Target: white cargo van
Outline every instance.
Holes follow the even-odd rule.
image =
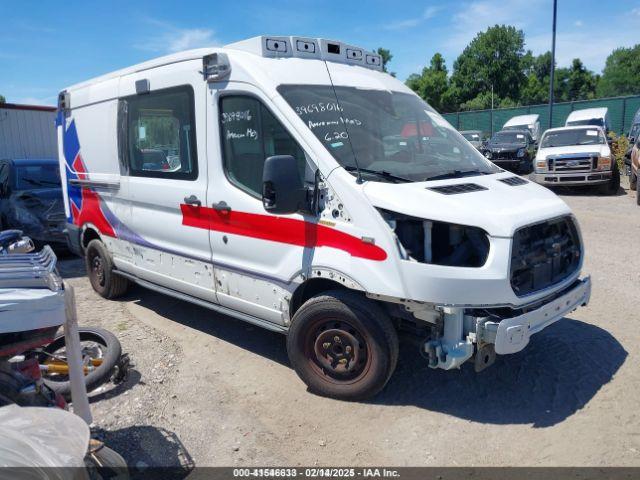
[[[534,334],[590,300],[590,279],[579,277],[584,255],[578,224],[567,205],[547,189],[498,168],[481,155],[435,111],[398,80],[381,71],[381,57],[357,47],[324,39],[262,36],[226,46],[178,53],[121,70],[67,89],[60,93],[58,124],[60,163],[64,181],[70,246],[84,256],[92,287],[106,299],[122,295],[132,282],[287,335],[290,363],[313,392],[345,399],[361,399],[377,393],[391,377],[398,355],[398,333],[407,333],[416,339],[431,368],[456,369],[469,359],[479,371],[493,362],[495,355],[522,351]]]
[[[577,110],[571,112],[566,119],[565,126],[584,126],[589,125],[602,127],[607,135],[611,128],[608,108],[604,107],[601,108],[593,108]]]
[[[503,125],[503,130],[528,130],[536,143],[539,139],[540,131],[540,123],[538,114],[530,114],[526,115],[514,116]]]

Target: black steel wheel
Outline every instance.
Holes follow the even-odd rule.
[[[321,395],[344,400],[362,400],[375,395],[385,386],[395,368],[398,355],[398,340],[396,332],[389,318],[376,303],[355,292],[344,290],[335,290],[313,297],[303,304],[294,316],[287,340],[287,347],[290,360],[296,372],[312,391]]]
[[[111,256],[102,241],[98,239],[95,239],[90,241],[86,249],[85,256],[85,263],[88,277],[94,290],[104,298],[111,299],[121,296],[127,291],[130,284],[129,280],[115,273]]]

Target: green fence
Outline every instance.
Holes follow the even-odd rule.
[[[452,124],[457,130],[480,130],[489,134],[501,130],[504,124],[511,118],[518,115],[533,114],[539,114],[542,131],[549,129],[548,104],[488,110],[469,111],[444,114],[444,118]],[[635,114],[640,108],[640,95],[623,97],[607,98],[595,100],[555,103],[553,111],[552,127],[564,126],[567,117],[571,111],[589,108],[608,107],[612,130],[619,134],[628,133]]]

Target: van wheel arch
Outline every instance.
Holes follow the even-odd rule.
[[[102,241],[102,239],[99,233],[95,228],[91,227],[85,227],[81,235],[81,240],[82,254],[86,253],[87,247],[91,241],[96,239]]]
[[[289,312],[290,318],[293,318],[297,310],[309,299],[323,292],[342,289],[347,290],[350,289],[339,282],[325,278],[312,278],[307,280],[297,287],[291,298]]]

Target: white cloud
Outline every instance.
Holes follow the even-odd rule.
[[[461,4],[453,16],[451,33],[442,40],[440,50],[449,61],[453,61],[477,34],[496,24],[510,25],[523,30],[525,34],[525,49],[530,49],[536,54],[541,54],[551,49],[551,20],[552,14],[550,4],[547,0],[473,0]],[[631,46],[639,42],[633,25],[636,21],[633,16],[640,15],[640,6],[632,11],[632,16],[616,16],[615,21],[619,25],[614,34],[600,36],[596,42],[592,33],[584,28],[584,21],[577,19],[567,24],[559,23],[556,40],[556,61],[559,66],[568,66],[574,58],[579,57],[589,69],[599,72],[604,66],[607,56],[616,48],[623,46]]]
[[[603,69],[608,56],[615,48],[632,46],[637,42],[632,29],[626,31],[630,33],[622,32],[614,38],[607,36],[603,36],[594,43],[592,33],[581,29],[573,31],[558,31],[556,39],[556,62],[558,66],[569,66],[574,58],[580,58],[586,67],[598,73]],[[527,36],[526,43],[527,47],[537,54],[550,50],[551,44],[551,33]],[[585,45],[590,46],[585,49]]]
[[[519,29],[525,29],[527,25],[537,22],[534,16],[536,12],[541,12],[546,2],[542,0],[477,0],[461,4],[452,18],[452,35],[445,41],[446,51],[459,54],[478,33],[485,30],[489,27],[503,24],[513,26]]]
[[[640,7],[636,7],[631,10],[631,15],[640,16]]]
[[[212,29],[200,28],[180,28],[168,22],[152,18],[147,18],[144,22],[154,27],[158,31],[154,35],[134,45],[138,49],[156,52],[162,52],[171,53],[189,49],[207,46],[212,46],[218,43],[215,39],[215,33]]]
[[[384,30],[402,30],[415,27],[419,25],[425,21],[434,17],[441,11],[443,7],[439,6],[429,6],[423,11],[422,15],[417,16],[413,18],[395,21],[393,21],[383,26]]]

